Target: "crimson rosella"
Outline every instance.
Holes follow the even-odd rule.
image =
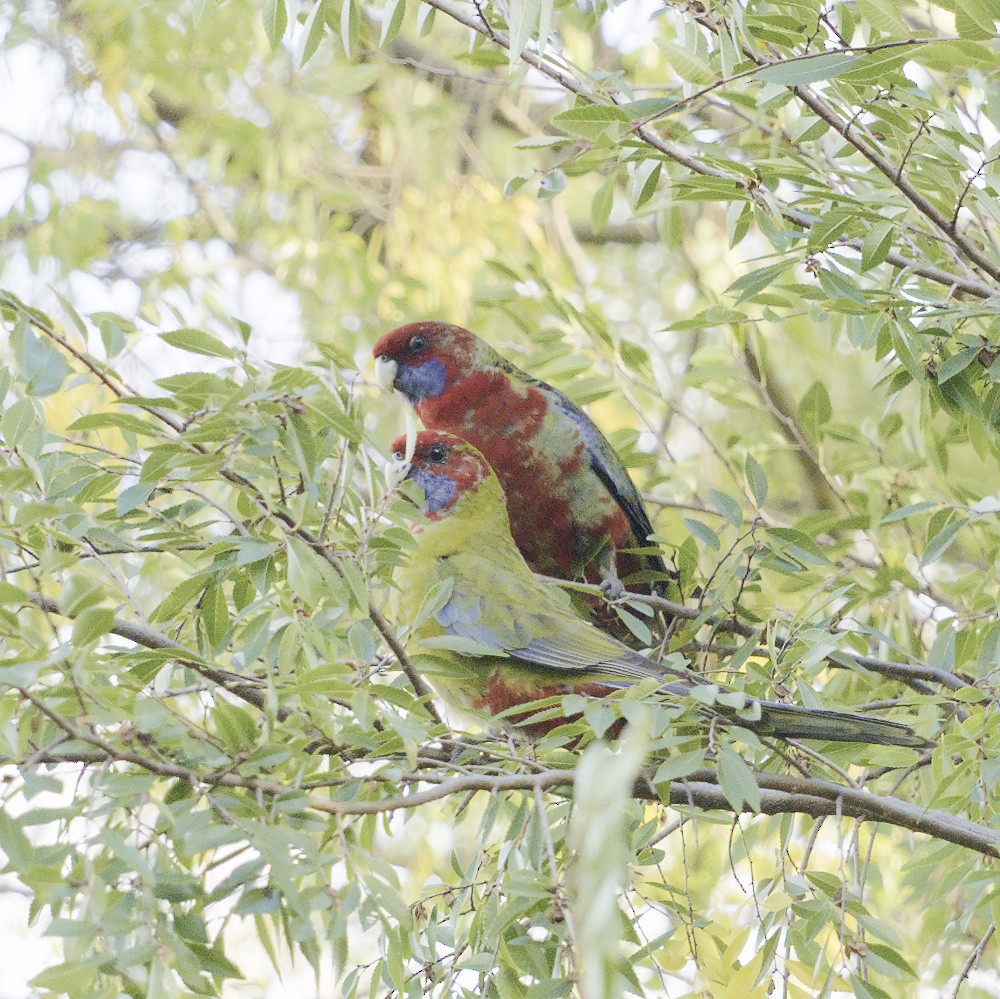
[[[411,323],[382,336],[374,347],[377,377],[383,386],[396,389],[409,399],[425,427],[455,433],[479,449],[496,472],[505,493],[513,536],[524,558],[536,572],[567,578],[579,577],[589,565],[596,569],[604,593],[614,599],[626,592],[620,578],[643,571],[645,583],[662,583],[674,576],[659,554],[620,553],[621,548],[647,548],[653,528],[638,492],[619,456],[588,416],[564,394],[515,367],[474,334],[458,326],[433,321]]]
[[[444,432],[420,431],[407,475],[423,492],[426,521],[420,528],[401,583],[402,614],[415,625],[414,636],[438,662],[430,681],[441,696],[460,711],[476,710],[494,716],[537,700],[572,693],[601,697],[629,684],[653,678],[664,695],[683,698],[699,687],[698,703],[715,702],[705,713],[764,735],[918,747],[927,743],[906,725],[851,714],[758,701],[736,692],[721,693],[684,671],[665,670],[576,615],[558,587],[535,577],[512,538],[502,487],[482,454],[469,443]],[[418,620],[425,597],[439,584],[448,595],[436,611]],[[562,722],[553,718],[520,725],[531,735],[540,735]],[[405,436],[391,445],[398,459],[404,459]],[[448,635],[450,642],[432,641]]]

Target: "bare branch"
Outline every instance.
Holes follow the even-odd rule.
[[[995,933],[996,925],[992,923],[973,949],[959,974],[951,995],[951,999],[958,999],[962,986],[977,963],[981,960],[986,947]]]

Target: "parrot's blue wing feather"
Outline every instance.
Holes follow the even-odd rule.
[[[435,614],[435,618],[448,635],[472,640],[487,649],[493,649],[500,653],[506,653],[502,639],[495,629],[482,622],[482,606],[479,601],[464,599],[459,595],[454,593],[447,603]]]

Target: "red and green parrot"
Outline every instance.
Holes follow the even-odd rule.
[[[482,454],[471,444],[445,432],[426,430],[419,432],[406,476],[422,490],[426,520],[417,531],[415,545],[401,579],[401,614],[409,622],[418,622],[425,597],[440,584],[448,599],[414,628],[413,636],[441,666],[429,679],[439,694],[456,709],[495,716],[540,699],[572,693],[600,697],[629,684],[653,678],[664,693],[681,698],[698,686],[710,691],[694,674],[665,670],[576,615],[559,587],[536,578],[512,538],[502,486]],[[906,725],[851,714],[759,701],[728,691],[712,707],[711,715],[767,736],[919,747],[928,743]],[[535,737],[562,723],[559,718],[518,725]],[[406,440],[402,435],[391,446],[398,460],[404,460]]]
[[[525,559],[536,572],[566,578],[579,578],[589,566],[596,570],[606,597],[618,598],[626,591],[620,579],[639,572],[656,585],[674,577],[659,554],[620,553],[621,548],[647,548],[653,529],[641,498],[621,459],[587,415],[561,392],[515,367],[474,334],[457,326],[432,321],[411,323],[382,336],[374,346],[378,382],[405,395],[426,427],[455,434],[478,447],[496,473],[505,492],[513,537]]]

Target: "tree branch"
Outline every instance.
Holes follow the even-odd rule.
[[[145,626],[115,617],[109,632],[135,644],[147,648],[175,652],[177,661],[242,700],[261,710],[266,710],[266,698],[263,692],[254,685],[234,680],[233,674],[208,665],[191,649],[163,634]],[[25,592],[25,599],[38,608],[50,614],[55,614],[73,621],[73,616],[62,611],[56,600],[38,593]],[[284,719],[291,713],[286,709],[278,709],[278,717]]]
[[[866,142],[862,141],[856,129],[808,87],[799,85],[792,88],[797,97],[819,117],[832,127],[864,157],[891,181],[915,208],[948,238],[965,257],[996,280],[1000,282],[1000,262],[985,254],[953,226],[948,216],[938,208],[909,182],[903,174],[901,165],[897,166]]]
[[[976,686],[963,676],[923,663],[908,663],[886,660],[845,649],[837,651],[836,657],[828,656],[823,660],[833,668],[849,668],[839,659],[848,659],[858,667],[905,683],[922,680],[937,683],[953,691]],[[732,618],[711,614],[705,615],[702,610],[652,595],[629,593],[627,599],[665,610],[674,617],[690,620],[699,620],[722,631],[733,633],[746,638],[757,636],[763,647],[764,643],[760,632]],[[538,574],[539,579],[598,596],[603,595],[599,586]],[[778,633],[775,637],[776,644],[782,645],[790,641],[789,636]],[[715,649],[721,652],[735,652],[737,649]]]
[[[175,763],[150,759],[135,752],[119,749],[102,737],[78,730],[27,689],[18,688],[24,696],[71,738],[96,746],[107,760],[132,764],[158,776],[188,781],[195,789],[213,787],[242,788],[258,796],[306,798],[302,806],[323,814],[341,817],[380,814],[416,808],[457,795],[484,792],[491,794],[519,791],[535,792],[574,786],[575,771],[547,769],[537,773],[507,774],[468,773],[434,782],[430,775],[420,775],[421,789],[374,800],[345,800],[305,793],[296,786],[230,772],[201,773]],[[886,824],[956,844],[987,856],[1000,858],[1000,832],[936,809],[928,809],[894,798],[811,778],[799,778],[757,771],[754,775],[760,789],[762,815],[797,813],[817,817],[843,817]],[[751,808],[733,806],[723,794],[716,771],[704,767],[658,791],[643,777],[632,790],[636,797],[653,802],[669,802],[672,806],[753,815]],[[95,757],[85,753],[82,760],[56,751],[48,753],[45,762],[94,764]]]

